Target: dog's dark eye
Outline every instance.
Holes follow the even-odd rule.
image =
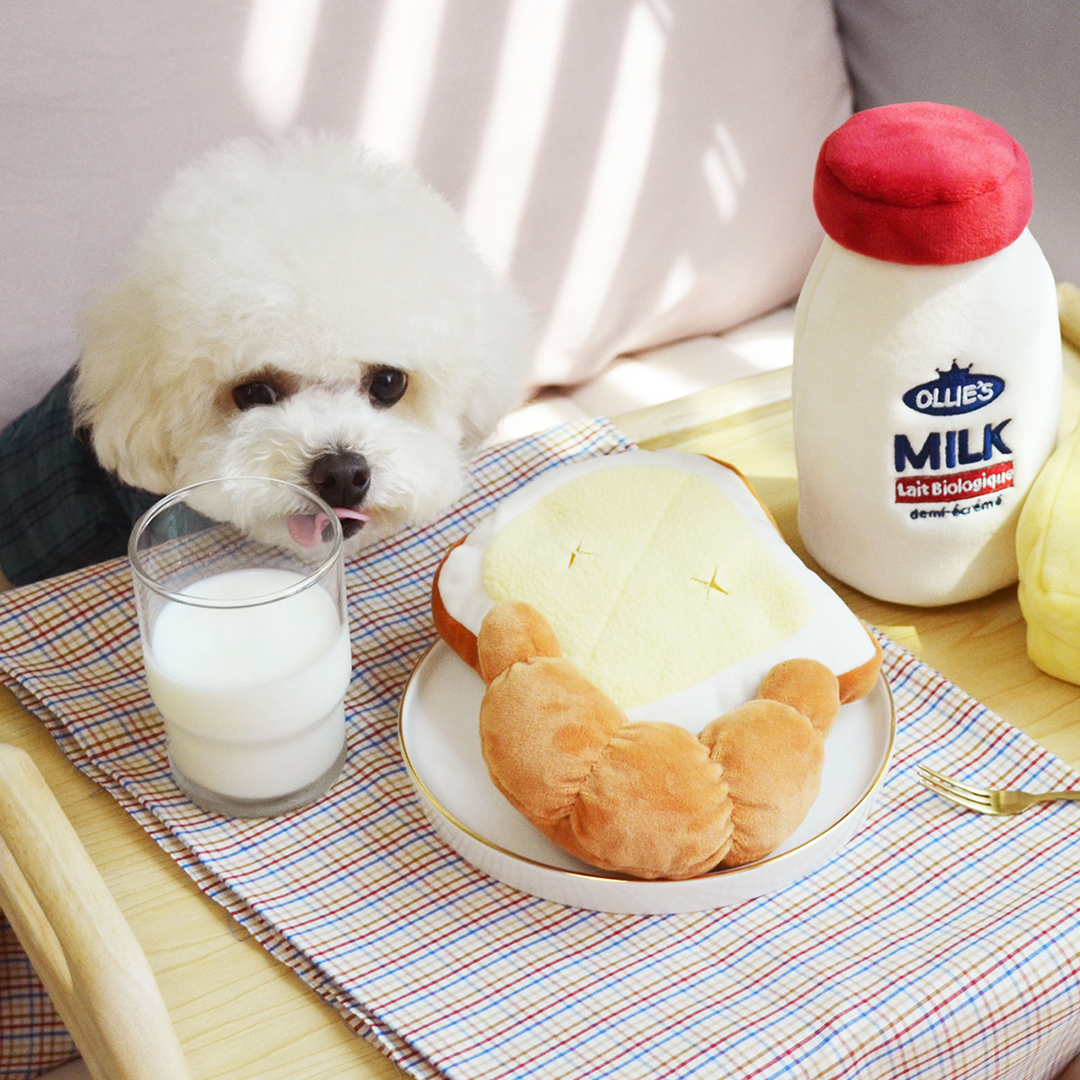
[[[375,369],[368,386],[368,393],[373,405],[381,407],[389,407],[394,405],[403,397],[408,385],[408,375],[399,369],[388,367]]]
[[[244,411],[260,406],[275,405],[281,398],[281,394],[271,383],[263,381],[255,381],[239,385],[233,389],[232,396],[234,403],[239,410]]]

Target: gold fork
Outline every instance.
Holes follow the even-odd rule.
[[[1003,789],[986,789],[962,782],[920,764],[916,765],[919,781],[929,790],[963,807],[983,814],[1002,815],[1012,815],[1017,814],[1038,803],[1063,800],[1080,801],[1080,790],[1047,792],[1041,793]]]

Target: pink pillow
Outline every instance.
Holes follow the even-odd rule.
[[[582,139],[584,117],[599,136],[606,103],[616,104],[618,81],[614,54],[597,64],[586,40],[570,41],[544,145],[544,160],[527,206],[510,271],[538,312],[540,327],[535,373],[537,383],[572,384],[594,375],[614,357],[695,336],[720,332],[795,299],[823,236],[812,207],[814,164],[823,138],[851,114],[850,93],[830,3],[825,0],[759,0],[755,3],[709,0],[671,6],[671,20],[656,27],[661,52],[654,83],[637,87],[643,97],[656,92],[655,114],[643,115],[625,141],[632,148],[635,134],[647,145],[620,175],[603,174],[597,139]],[[629,38],[634,17],[613,5],[596,5],[591,16],[613,54],[620,33]],[[608,243],[590,243],[590,227],[601,233],[605,210],[626,215],[612,225]]]
[[[51,5],[19,5],[0,40],[0,70],[12,92],[0,98],[4,184],[0,223],[7,257],[0,266],[0,424],[32,404],[77,357],[76,321],[86,299],[120,272],[129,245],[154,202],[179,168],[227,138],[306,127],[359,137],[412,164],[463,214],[480,250],[513,279],[538,316],[535,383],[574,384],[594,374],[618,353],[726,329],[794,298],[822,236],[811,205],[814,162],[821,141],[850,114],[850,94],[830,0],[683,0],[679,3],[595,3],[445,0],[422,22],[401,23],[401,6],[374,0],[345,4],[279,5],[236,0],[170,6],[117,0],[111,5],[74,6],[58,19]]]

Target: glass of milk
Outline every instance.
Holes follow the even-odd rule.
[[[212,480],[187,487],[163,498],[135,524],[129,546],[145,671],[151,695],[164,720],[172,776],[179,787],[204,810],[236,817],[268,817],[306,805],[321,796],[337,779],[345,759],[344,697],[351,675],[350,643],[345,602],[341,524],[331,508],[311,493],[283,481],[255,477]]]

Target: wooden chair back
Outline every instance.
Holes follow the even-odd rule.
[[[95,1080],[191,1080],[157,983],[144,953],[98,871],[30,756],[18,747],[0,743],[0,905]]]

